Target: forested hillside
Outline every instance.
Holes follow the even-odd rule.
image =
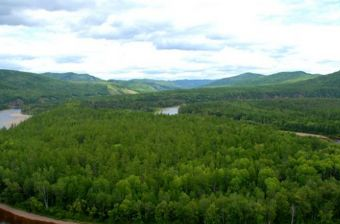
[[[247,73],[232,77],[218,80],[207,85],[209,87],[238,86],[259,86],[274,85],[294,83],[319,77],[319,75],[306,73],[302,71],[298,71],[294,72],[282,72],[269,75],[263,75],[251,73]]]
[[[16,128],[0,132],[0,200],[29,210],[63,218],[112,223],[190,223],[214,224],[225,223],[241,224],[266,223],[337,223],[340,218],[340,146],[316,139],[302,138],[280,132],[266,126],[251,125],[226,119],[206,116],[162,116],[149,113],[106,110],[100,109],[95,110],[76,106],[68,105],[33,117]]]
[[[83,99],[95,96],[107,96],[119,94],[129,94],[134,92],[119,86],[104,82],[73,82],[46,77],[42,75],[31,73],[7,70],[0,70],[0,108],[17,107],[28,110],[32,110],[44,108],[50,108],[50,106],[62,103],[67,100],[78,99]]]
[[[260,99],[291,98],[336,98],[340,97],[340,71],[332,74],[322,76],[312,79],[293,83],[289,83],[278,85],[259,86],[251,87],[252,86],[236,87],[204,88],[187,90],[178,90],[152,93],[129,96],[119,96],[114,98],[100,97],[94,100],[84,101],[83,105],[89,105],[94,108],[112,108],[135,109],[147,111],[151,111],[158,107],[178,105],[190,103],[209,102],[218,101]]]
[[[0,84],[0,107],[5,108],[11,106],[25,106],[30,108],[39,107],[44,107],[65,101],[67,99],[84,99],[90,96],[105,96],[94,100],[90,99],[90,104],[94,104],[95,107],[119,107],[123,108],[134,107],[150,109],[150,105],[155,106],[170,105],[194,102],[200,102],[235,99],[261,99],[283,97],[340,97],[340,72],[303,81],[276,85],[227,87],[221,88],[198,88],[202,84],[211,81],[205,80],[193,80],[193,84],[189,85],[187,80],[178,80],[173,82],[167,81],[145,80],[117,81],[74,81],[79,78],[74,78],[72,73],[66,73],[66,78],[59,77],[65,80],[71,74],[73,81],[68,81],[45,77],[44,75],[14,71],[4,70],[0,70],[0,77],[2,81]],[[280,73],[269,78],[274,82],[278,80],[282,81],[282,76],[287,76],[287,73]],[[150,92],[152,93],[129,97],[104,97],[112,95],[127,95],[141,93]],[[289,73],[290,76],[299,77],[295,74]],[[197,88],[188,90],[182,88]],[[159,92],[165,90],[171,90],[173,91]],[[254,74],[247,74],[253,77]],[[307,74],[309,77],[314,75]]]
[[[48,77],[57,79],[61,80],[72,81],[100,81],[102,80],[98,78],[90,75],[88,74],[79,74],[71,72],[65,73],[53,73],[49,72],[40,74]]]
[[[253,73],[245,73],[236,76],[222,79],[217,80],[207,85],[207,86],[212,87],[231,86],[242,86],[251,85],[258,80],[260,80],[264,75]]]

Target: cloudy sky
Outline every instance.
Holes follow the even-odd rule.
[[[105,79],[114,78],[119,79],[142,78],[171,79],[194,78],[217,78],[231,76],[246,72],[254,72],[268,74],[281,71],[303,70],[309,72],[326,74],[340,69],[340,0],[157,0],[4,0],[0,0],[0,68],[21,70],[35,72],[69,72],[88,73]]]

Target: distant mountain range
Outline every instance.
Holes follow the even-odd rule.
[[[253,73],[246,73],[236,76],[221,79],[213,80],[181,80],[167,81],[148,79],[134,79],[125,81],[119,80],[110,80],[110,82],[115,83],[126,88],[132,89],[138,92],[152,92],[168,90],[182,89],[186,89],[212,87],[231,87],[252,86],[256,86],[275,85],[293,83],[318,77],[319,75],[315,74],[311,74],[301,71],[297,71],[295,72],[285,72],[277,73],[270,75],[265,75]]]
[[[294,72],[282,72],[269,75],[265,75],[253,73],[246,73],[236,76],[214,80],[202,79],[204,80],[189,80],[191,79],[169,81],[165,80],[143,79],[119,80],[109,80],[109,83],[113,84],[118,87],[124,88],[133,91],[137,93],[154,92],[167,90],[186,89],[209,87],[224,87],[247,86],[277,85],[280,84],[293,83],[318,77],[319,75],[315,74],[311,74],[301,71],[296,71]],[[43,73],[42,75],[47,77],[65,81],[86,82],[98,82],[103,80],[88,74],[79,74],[70,72],[68,73]]]
[[[210,89],[217,87],[231,87],[235,88],[252,87],[267,87],[277,92],[282,90],[287,91],[294,95],[307,93],[313,95],[316,90],[323,95],[340,95],[340,73],[338,72],[328,75],[323,75],[311,74],[300,71],[292,72],[283,72],[265,76],[260,74],[251,73],[247,73],[232,77],[216,80],[183,80],[167,81],[147,79],[135,79],[126,81],[118,80],[112,80],[106,81],[87,74],[65,73],[47,73],[39,74],[7,70],[0,70],[0,107],[17,106],[21,104],[38,102],[47,103],[69,99],[80,98],[95,96],[103,96],[155,92],[167,90],[174,90],[197,89],[201,88]]]

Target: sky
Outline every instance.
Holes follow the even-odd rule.
[[[105,79],[121,79],[144,78],[169,80],[180,79],[212,79],[232,76],[247,72],[267,74],[283,71],[293,71],[302,70],[307,72],[325,74],[340,70],[340,0],[156,0],[17,0],[0,0],[0,68],[42,73],[43,72],[66,72],[87,73]]]

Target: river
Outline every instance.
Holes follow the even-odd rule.
[[[159,111],[157,111],[157,114],[170,115],[176,115],[180,112],[179,111],[180,106],[174,106],[172,107],[168,107],[159,109]]]
[[[13,125],[17,125],[22,122],[26,120],[32,116],[23,114],[22,113],[20,109],[9,109],[7,110],[1,110],[0,113],[0,130],[1,128],[5,128],[7,129],[13,126]]]

